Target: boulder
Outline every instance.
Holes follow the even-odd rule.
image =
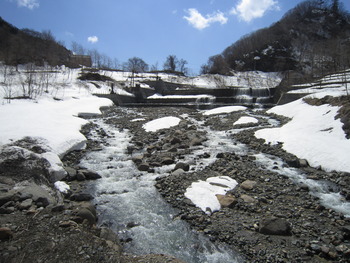
[[[11,178],[15,181],[33,180],[38,183],[47,183],[48,180],[51,180],[49,171],[50,163],[46,159],[42,158],[40,154],[37,154],[29,150],[16,146],[6,146],[1,149],[0,155],[0,174],[9,178]]]
[[[255,181],[249,180],[245,180],[247,181],[242,182],[240,186],[243,190],[249,191],[253,189],[256,186],[257,182]]]
[[[270,235],[285,235],[283,236],[291,235],[291,224],[284,219],[281,218],[271,217],[270,218],[266,218],[261,220],[259,224],[259,232],[263,234]]]
[[[27,183],[24,187],[22,183],[22,185],[19,190],[20,194],[26,196],[31,196],[31,199],[36,203],[41,203],[40,207],[41,206],[44,206],[50,204],[55,204],[58,202],[57,201],[54,197],[54,191],[48,187],[44,185],[37,185],[34,183]]]
[[[308,161],[305,159],[299,159],[300,168],[301,167],[308,167],[309,165]]]
[[[11,229],[7,227],[1,227],[0,230],[0,240],[2,241],[11,239],[13,237],[13,233]]]
[[[202,138],[196,137],[197,138],[193,138],[190,142],[190,146],[198,146],[202,145],[202,144],[204,140]]]
[[[287,159],[286,162],[290,167],[299,168],[300,168],[300,162],[298,158],[289,158],[291,159]]]
[[[14,200],[16,196],[16,192],[12,191],[8,192],[7,192],[3,194],[0,194],[0,206],[4,205],[5,204],[10,201],[13,201]]]
[[[18,209],[22,210],[26,210],[30,208],[32,206],[33,202],[33,200],[31,199],[27,199],[23,201],[18,205]]]
[[[82,173],[85,177],[86,179],[91,180],[96,180],[101,178],[101,176],[97,173],[93,171],[85,169],[83,170],[79,170],[78,173]]]
[[[248,195],[246,195],[244,194],[239,197],[246,203],[255,203],[256,201],[257,200],[252,197]]]
[[[64,168],[67,173],[66,180],[68,181],[72,181],[76,179],[77,171],[77,170],[71,167],[64,167]]]
[[[73,219],[74,221],[78,223],[82,223],[86,220],[90,226],[94,225],[96,223],[97,219],[90,210],[84,207],[80,208],[76,214],[76,218]]]
[[[180,162],[176,164],[174,170],[174,171],[178,169],[181,169],[185,171],[189,171],[190,167],[191,166],[187,163]]]
[[[169,157],[166,157],[161,161],[162,165],[170,165],[174,163],[174,160],[173,159]]]
[[[179,176],[185,173],[186,172],[182,169],[176,169],[176,170],[171,173],[171,174],[175,176]]]
[[[77,172],[76,179],[78,181],[85,181],[86,179],[86,178],[84,174],[80,172]]]
[[[216,196],[222,208],[227,207],[231,208],[232,207],[237,203],[237,199],[233,196],[228,194],[226,195],[217,194]]]
[[[142,163],[138,165],[138,170],[143,171],[148,171],[150,167],[148,163]]]

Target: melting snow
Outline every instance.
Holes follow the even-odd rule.
[[[55,188],[60,192],[63,193],[68,193],[69,189],[70,191],[70,186],[64,182],[62,181],[58,181],[54,183]]]
[[[257,119],[253,117],[244,116],[242,117],[234,123],[232,124],[234,125],[245,124],[254,123],[258,123],[258,119]]]
[[[234,189],[238,185],[237,181],[227,176],[221,176],[217,177],[210,177],[205,181],[201,181],[195,182],[187,189],[184,196],[191,200],[195,205],[208,214],[220,210],[221,206],[216,196],[218,194],[225,195],[227,191]]]
[[[343,124],[340,120],[336,118],[339,108],[328,105],[312,106],[299,99],[299,100],[283,105],[272,108],[267,112],[286,116],[293,119],[282,127],[269,129],[263,129],[256,132],[255,137],[266,139],[266,142],[275,144],[281,141],[285,150],[303,159],[307,159],[310,165],[314,167],[321,166],[324,170],[329,171],[335,170],[338,171],[350,172],[350,160],[349,156],[350,148],[350,140],[346,139],[345,134],[342,128]],[[326,93],[321,93],[313,94],[312,96],[320,97],[327,94],[337,96],[339,95],[337,88],[333,93],[329,91]]]
[[[209,110],[203,112],[203,115],[207,115],[205,116],[211,115],[227,113],[229,113],[233,112],[246,110],[247,108],[243,106],[224,106],[226,107],[221,107]]]
[[[165,117],[153,120],[144,124],[142,127],[148,132],[154,132],[161,129],[166,129],[171,127],[176,126],[180,123],[181,119],[176,117],[171,117],[171,116],[169,117]]]

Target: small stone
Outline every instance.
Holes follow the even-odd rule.
[[[77,223],[71,220],[67,220],[69,221],[60,221],[59,223],[59,227],[66,228],[70,227],[74,227],[77,226]]]
[[[12,238],[13,237],[13,233],[11,229],[7,227],[1,227],[0,230],[0,240],[8,240]]]
[[[161,163],[164,165],[170,165],[174,163],[174,160],[171,158],[164,158]]]
[[[79,171],[78,172],[78,173],[82,173],[84,175],[86,179],[91,180],[96,180],[101,178],[101,176],[97,173],[93,171],[89,170],[81,170]]]
[[[46,207],[50,204],[49,200],[45,197],[40,197],[35,200],[35,205],[36,203],[37,207]]]
[[[191,146],[198,146],[202,145],[203,140],[200,138],[195,138],[191,140],[190,145]]]
[[[172,145],[176,144],[181,143],[182,140],[181,139],[177,137],[173,137],[170,141],[170,142]]]
[[[244,202],[247,203],[255,203],[256,201],[254,198],[248,195],[247,195],[244,194],[240,196],[241,200],[242,198]]]
[[[76,215],[81,220],[77,220],[75,217],[74,221],[76,221],[78,223],[83,223],[85,219],[87,221],[89,225],[93,225],[95,224],[97,219],[96,218],[90,210],[86,208],[80,208]]]
[[[65,210],[65,206],[63,205],[56,205],[58,206],[54,206],[51,210],[53,212],[60,212]]]
[[[220,159],[225,157],[225,154],[221,152],[222,153],[218,153],[216,156],[216,158]]]
[[[134,163],[138,164],[142,163],[144,156],[145,155],[137,155],[133,157],[132,160]]]
[[[227,207],[231,208],[232,207],[237,203],[237,199],[234,196],[230,195],[223,195],[217,194],[216,196],[222,208],[223,207]]]
[[[18,209],[22,210],[29,209],[32,205],[33,204],[33,200],[31,199],[27,199],[23,201],[18,205]]]
[[[330,248],[325,246],[321,246],[320,250],[325,254],[328,254],[330,250]]]
[[[243,183],[241,183],[240,187],[244,190],[249,191],[251,190],[256,186],[257,182],[255,181],[249,180],[244,181]]]
[[[280,218],[273,217],[269,218],[266,218],[261,220],[259,226],[260,226],[259,231],[260,233],[270,235],[291,235],[291,227],[290,223],[286,221],[287,220]]]
[[[149,164],[145,163],[141,163],[138,167],[138,170],[141,171],[148,171],[150,167]]]

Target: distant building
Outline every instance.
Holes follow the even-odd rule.
[[[92,65],[92,61],[91,56],[87,55],[71,55],[69,61],[69,66],[72,67],[78,67],[82,66],[91,67]]]

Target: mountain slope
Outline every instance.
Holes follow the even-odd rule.
[[[203,67],[204,73],[214,73],[227,74],[232,70],[244,70],[277,71],[296,70],[305,74],[318,75],[339,70],[349,66],[350,62],[346,55],[350,55],[350,14],[344,10],[338,1],[320,1],[310,0],[301,3],[291,10],[279,21],[267,28],[262,29],[245,36],[224,50],[221,54],[209,58],[208,64]]]
[[[20,30],[7,22],[0,17],[0,61],[4,61],[6,64],[13,65],[23,64],[32,62],[38,65],[43,65],[45,61],[52,66],[65,64],[68,62],[71,52],[55,40],[50,31],[43,31],[42,33],[27,29]]]

